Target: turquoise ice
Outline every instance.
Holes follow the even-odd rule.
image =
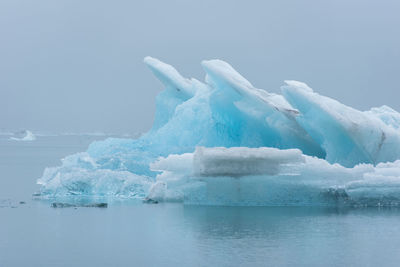
[[[153,126],[149,131],[136,140],[111,138],[92,143],[86,152],[68,156],[59,167],[47,168],[38,183],[42,185],[40,194],[44,197],[80,197],[85,196],[150,199],[160,201],[175,201],[190,204],[231,205],[397,205],[400,201],[400,160],[400,118],[400,114],[387,106],[364,112],[346,106],[334,100],[316,93],[304,83],[289,80],[282,88],[282,95],[275,94],[256,88],[227,63],[220,60],[203,61],[202,66],[206,74],[205,82],[182,77],[176,69],[154,58],[146,57],[144,62],[166,88],[156,98],[156,113]]]

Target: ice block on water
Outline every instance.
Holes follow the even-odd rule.
[[[282,95],[270,93],[255,87],[229,64],[221,60],[208,60],[201,63],[207,77],[204,82],[183,77],[175,68],[154,58],[146,57],[144,62],[166,88],[156,97],[156,112],[153,127],[138,139],[120,139],[114,138],[93,142],[86,152],[65,157],[60,167],[47,168],[38,182],[41,186],[41,196],[54,198],[98,196],[147,199],[156,201],[176,201],[191,204],[231,205],[400,205],[400,113],[386,106],[363,112],[316,93],[303,82],[287,81],[282,88]]]

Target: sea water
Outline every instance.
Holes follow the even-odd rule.
[[[38,136],[36,140],[29,142],[11,141],[8,137],[0,136],[0,266],[194,266],[397,266],[400,261],[400,208],[333,208],[311,207],[222,207],[192,206],[175,203],[145,204],[140,201],[110,201],[107,208],[52,208],[50,201],[36,200],[31,195],[38,189],[36,182],[45,167],[59,164],[60,158],[86,149],[91,142],[106,137],[85,135],[67,135],[61,136]]]

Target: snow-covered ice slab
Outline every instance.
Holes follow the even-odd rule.
[[[136,139],[110,138],[92,143],[86,152],[65,157],[60,167],[47,168],[38,182],[41,186],[40,195],[48,198],[102,196],[120,198],[146,198],[161,201],[177,201],[194,204],[227,205],[398,205],[400,197],[400,114],[386,105],[363,112],[344,105],[334,100],[316,93],[304,83],[289,80],[282,88],[283,95],[270,93],[255,87],[226,62],[219,60],[209,60],[201,62],[207,77],[204,82],[183,77],[175,68],[154,58],[146,57],[144,62],[166,88],[156,97],[156,112],[153,126],[149,132]]]
[[[229,148],[217,147],[211,148],[197,147],[194,154],[193,165],[193,173],[200,176],[225,176],[238,177],[248,175],[266,174],[271,175],[278,174],[281,168],[294,163],[304,162],[304,158],[301,151],[297,149],[281,150],[274,148],[269,148],[265,147],[259,148],[253,148],[239,147]]]
[[[338,164],[330,164],[324,160],[304,155],[298,149],[283,150],[267,148],[209,148],[199,147],[193,154],[173,155],[161,159],[150,165],[154,169],[161,172],[156,178],[156,182],[150,190],[148,197],[156,201],[181,201],[187,204],[208,205],[266,205],[270,206],[317,205],[370,206],[400,206],[400,160],[393,163],[378,164],[376,167],[370,164],[361,164],[349,169]]]

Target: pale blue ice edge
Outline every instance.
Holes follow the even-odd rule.
[[[305,206],[310,205],[395,206],[400,205],[400,114],[386,106],[362,112],[316,93],[304,83],[289,80],[282,88],[282,95],[273,94],[256,88],[224,61],[218,60],[203,61],[202,65],[206,73],[205,82],[182,77],[173,67],[153,58],[146,57],[145,62],[166,88],[156,98],[157,109],[153,127],[150,131],[137,139],[110,138],[92,143],[87,151],[66,157],[59,167],[47,168],[38,182],[41,186],[40,194],[41,198],[88,198],[149,199],[159,201],[183,202],[187,204],[218,205],[266,205],[270,206],[291,205]]]

